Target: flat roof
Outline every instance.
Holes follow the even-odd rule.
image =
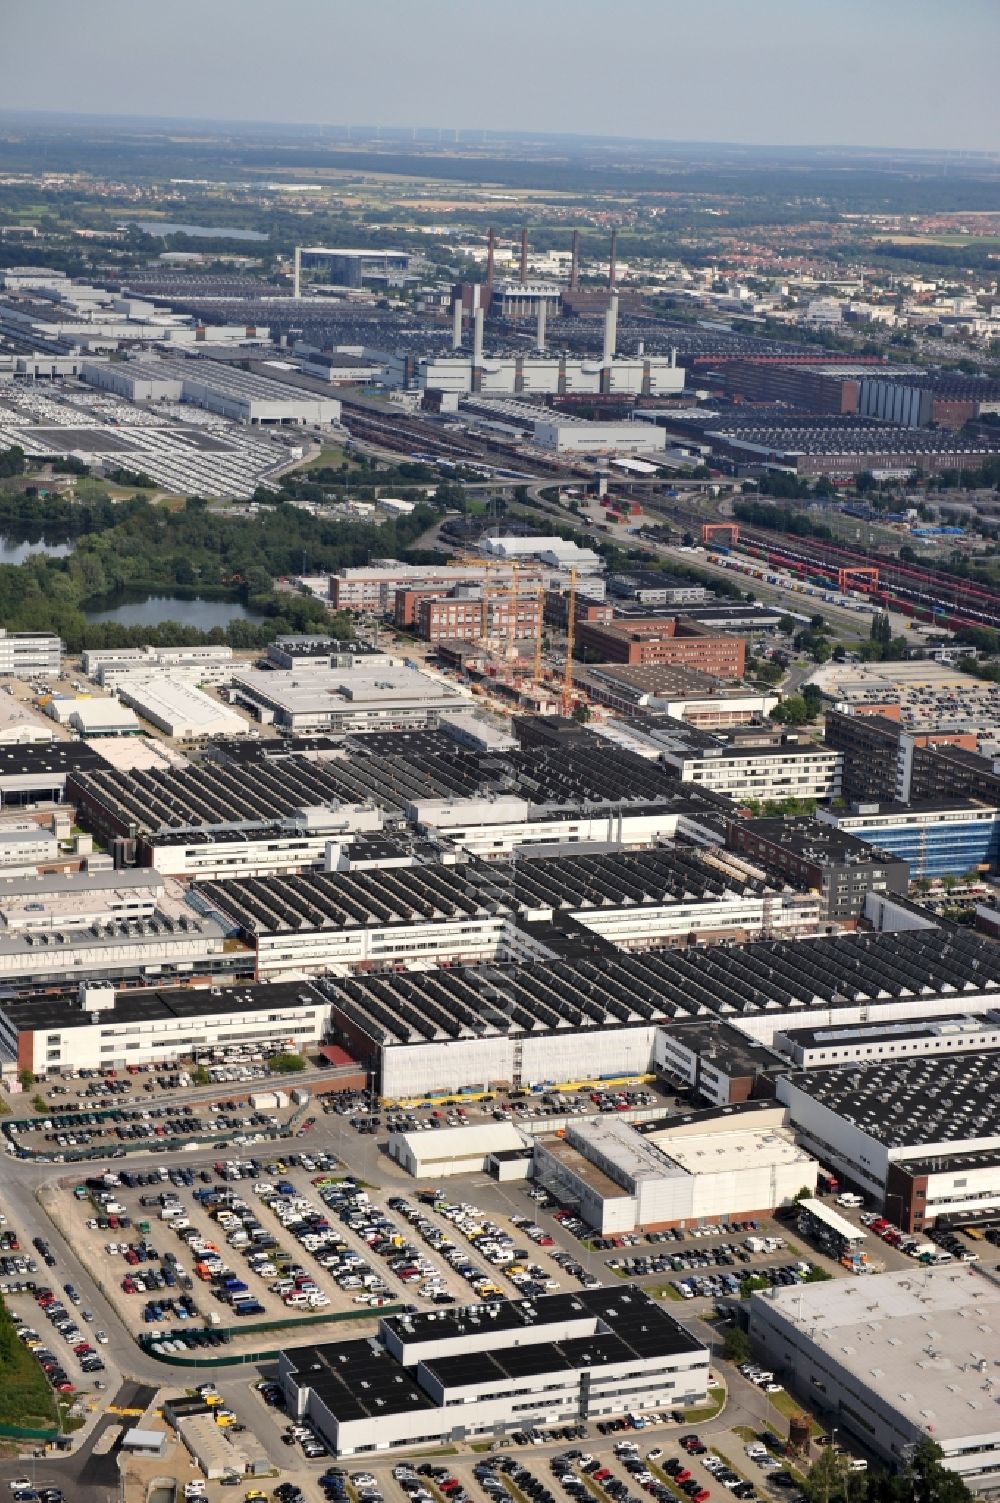
[[[964,1035],[974,1036],[986,1030],[1000,1028],[1000,1009],[980,1014],[959,1014],[872,1024],[857,1023],[822,1028],[796,1027],[781,1030],[783,1036],[793,1043],[808,1049],[851,1044],[866,1044],[901,1041],[912,1041],[922,1038],[960,1038]]]
[[[936,1054],[887,1059],[870,1064],[853,1062],[828,1069],[792,1072],[782,1077],[797,1090],[841,1117],[843,1121],[891,1149],[1000,1138],[1000,1050],[969,1050],[942,1059]]]
[[[860,1386],[895,1408],[920,1433],[932,1432],[938,1440],[1000,1434],[1000,1421],[984,1375],[995,1362],[1000,1321],[1000,1290],[975,1272],[950,1267],[882,1274],[872,1278],[844,1279],[751,1295],[751,1329],[759,1318],[766,1323],[771,1311],[800,1335],[806,1348],[811,1345],[851,1373]]]
[[[84,1010],[73,994],[0,1003],[0,1008],[12,1027],[19,1032],[94,1026],[98,1022],[103,1026],[137,1024],[278,1009],[285,1010],[324,1006],[324,998],[306,981],[291,983],[266,983],[232,988],[198,987],[143,991],[128,989],[116,993],[114,1008],[95,1013]]]
[[[691,1175],[729,1173],[752,1167],[800,1164],[806,1166],[813,1162],[811,1155],[797,1145],[791,1134],[772,1128],[737,1128],[730,1132],[721,1132],[672,1134],[669,1127],[647,1137],[645,1141],[654,1143],[665,1156]]]
[[[818,821],[809,815],[783,818],[733,819],[732,830],[749,832],[778,849],[786,849],[803,859],[821,865],[829,863],[870,866],[875,865],[899,864],[900,857],[880,852],[869,843],[841,829],[836,825]]]

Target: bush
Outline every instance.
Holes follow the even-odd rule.
[[[289,1073],[298,1073],[306,1069],[306,1059],[301,1055],[287,1052],[272,1056],[268,1061],[269,1068],[272,1072],[284,1074]]]

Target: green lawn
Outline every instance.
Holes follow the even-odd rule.
[[[710,1397],[707,1406],[686,1410],[686,1423],[696,1423],[705,1422],[716,1417],[724,1406],[726,1399],[726,1392],[723,1388],[718,1390],[711,1390],[714,1397]]]
[[[0,1423],[31,1428],[43,1428],[58,1422],[54,1394],[44,1374],[30,1351],[21,1343],[16,1334],[12,1317],[4,1304],[0,1300]]]
[[[804,1413],[809,1414],[787,1391],[767,1396],[772,1406],[776,1408],[784,1417],[789,1419]],[[809,1415],[811,1431],[815,1436],[823,1433],[822,1427]]]

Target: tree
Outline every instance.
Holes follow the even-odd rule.
[[[795,630],[795,623],[794,619],[791,615],[785,614],[780,618],[777,629],[786,635],[792,635]]]
[[[815,684],[807,683],[802,686],[801,696],[812,719],[820,713],[823,702],[823,693]]]
[[[749,1361],[751,1353],[749,1337],[739,1326],[732,1325],[726,1334],[723,1346],[723,1357],[735,1365],[739,1366]]]
[[[808,1503],[846,1503],[850,1492],[851,1477],[846,1458],[835,1446],[829,1445],[823,1449],[817,1460],[812,1466],[803,1481],[802,1492]]]
[[[804,1185],[795,1193],[794,1200],[797,1202],[813,1198],[813,1192],[808,1185]]]
[[[770,713],[770,718],[777,723],[792,726],[800,726],[805,724],[813,718],[808,709],[804,700],[799,696],[790,696],[778,704]]]
[[[591,719],[591,711],[589,706],[583,703],[579,703],[573,707],[571,714],[571,718],[578,723],[585,724]]]
[[[19,1084],[24,1092],[28,1090],[35,1084],[35,1077],[33,1072],[29,1069],[22,1069],[18,1075]]]

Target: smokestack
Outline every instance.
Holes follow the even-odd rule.
[[[613,228],[611,234],[611,241],[609,267],[609,279],[608,281],[609,291],[614,292],[616,287],[617,267],[617,228]]]
[[[677,347],[672,347],[670,353],[670,369],[676,369],[677,353]]]
[[[573,231],[572,244],[572,252],[569,285],[569,291],[578,291],[579,279],[580,241],[580,233],[578,229]]]
[[[644,340],[639,339],[637,346],[637,356],[641,357],[644,356]]]
[[[605,315],[604,330],[603,364],[608,367],[613,361],[616,354],[618,306],[618,295],[613,293]]]
[[[492,290],[494,279],[495,235],[495,229],[491,225],[488,232],[488,241],[485,284],[488,289]]]
[[[293,297],[298,300],[301,295],[301,247],[296,246],[294,250],[293,271]]]
[[[481,306],[475,310],[474,331],[473,358],[473,371],[481,369],[483,362],[484,311]]]
[[[544,352],[546,344],[546,303],[543,295],[538,302],[536,347],[539,352]]]
[[[520,262],[520,273],[519,278],[521,285],[527,284],[528,262],[528,228],[526,224],[522,229],[521,239]]]
[[[463,340],[463,307],[461,295],[455,297],[453,308],[453,335],[452,346],[453,350],[460,350]]]

